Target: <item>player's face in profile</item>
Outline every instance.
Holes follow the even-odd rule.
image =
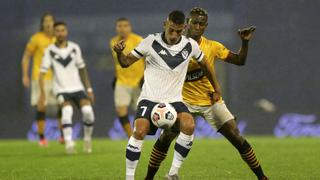
[[[44,31],[49,31],[53,29],[54,21],[54,17],[52,15],[48,15],[44,17],[42,25]]]
[[[58,25],[60,26],[56,26],[54,29],[54,31],[57,41],[60,42],[65,41],[67,38],[68,32],[67,27],[63,25]]]
[[[130,34],[132,29],[131,28],[130,22],[128,21],[120,21],[116,23],[116,31],[118,35],[122,37],[126,37]]]
[[[193,38],[197,38],[202,36],[203,35],[206,28],[208,24],[207,21],[207,17],[205,16],[193,14],[188,19],[188,36],[192,37]]]
[[[181,37],[184,32],[185,26],[185,24],[176,24],[169,20],[165,22],[165,37],[168,44],[175,44],[179,41]]]

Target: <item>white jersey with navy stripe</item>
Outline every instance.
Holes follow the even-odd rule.
[[[49,68],[52,68],[54,76],[53,90],[56,94],[61,93],[70,93],[79,91],[84,90],[84,87],[81,80],[79,73],[79,69],[84,68],[85,64],[83,59],[79,45],[73,42],[69,41],[67,43],[67,47],[63,48],[59,48],[54,44],[50,45],[45,51],[40,71],[43,72],[47,72]]]
[[[158,33],[150,35],[141,42],[131,53],[138,58],[145,57],[146,65],[144,73],[144,82],[140,96],[138,100],[146,99],[155,102],[173,102],[182,101],[182,90],[189,62],[191,58],[193,58],[200,62],[204,56],[199,47],[196,41],[193,40],[193,39],[182,36],[180,41],[174,45],[168,45],[164,40],[164,33]]]

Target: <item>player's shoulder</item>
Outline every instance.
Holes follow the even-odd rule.
[[[31,39],[36,40],[42,40],[40,39],[45,37],[45,34],[43,32],[39,31],[40,32],[37,32],[32,35],[31,34]]]
[[[144,38],[143,37],[135,33],[131,33],[130,36],[130,38],[136,41],[140,41]]]
[[[68,46],[70,46],[72,48],[76,48],[79,49],[77,48],[81,49],[80,48],[79,44],[76,43],[72,41],[68,41]]]
[[[222,46],[223,46],[223,44],[215,40],[206,38],[207,37],[202,36],[201,42],[202,41],[201,43],[204,43],[209,45],[213,47]]]
[[[113,44],[115,44],[118,40],[119,42],[119,36],[117,35],[115,36],[114,36],[110,39],[110,43]]]

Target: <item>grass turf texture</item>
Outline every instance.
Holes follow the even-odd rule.
[[[113,141],[105,139],[96,139],[93,143],[93,154],[86,154],[82,152],[82,141],[77,142],[78,155],[64,155],[64,147],[56,142],[50,142],[50,148],[39,148],[35,142],[13,140],[4,140],[0,141],[0,180],[18,180],[23,179],[36,180],[111,180],[124,179],[125,167],[125,148],[127,141]],[[263,168],[270,178],[274,180],[312,180],[320,179],[320,139],[312,138],[291,138],[277,139],[269,137],[250,137],[249,139],[262,163]],[[245,180],[256,179],[247,166],[240,158],[238,153],[224,138],[219,139],[196,139],[192,149],[188,157],[179,173],[182,180],[196,180],[200,179],[211,180]],[[136,175],[136,180],[142,180],[146,172],[149,157],[154,140],[145,141],[143,150],[137,170]],[[163,179],[163,177],[169,169],[172,159],[173,150],[171,146],[169,155],[162,165],[155,179]]]

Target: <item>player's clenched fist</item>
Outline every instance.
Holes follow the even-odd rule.
[[[256,30],[256,26],[251,26],[246,28],[240,29],[239,28],[238,33],[241,39],[244,40],[250,40],[254,31]]]
[[[115,52],[120,53],[124,50],[126,46],[123,40],[120,41],[116,44],[115,44],[113,48]]]

